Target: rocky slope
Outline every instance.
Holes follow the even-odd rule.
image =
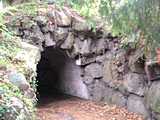
[[[40,56],[40,54],[38,48],[23,42],[17,38],[13,36],[11,40],[4,38],[0,40],[0,92],[0,120],[34,120],[35,118],[35,105],[36,101],[35,88],[34,84],[36,73],[36,65],[39,58],[38,57],[38,52]]]

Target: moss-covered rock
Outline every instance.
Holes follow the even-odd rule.
[[[23,42],[21,42],[21,40],[14,36],[6,37],[3,36],[0,40],[0,119],[3,120],[34,120],[35,118],[35,113],[34,115],[35,109],[35,104],[36,98],[35,94],[36,88],[36,78],[35,80],[36,74],[36,65],[38,62],[40,57],[39,50],[39,49],[33,46]]]
[[[0,97],[0,119],[3,120],[34,120],[35,116],[34,115],[35,107],[34,109],[34,104],[32,100],[27,98],[20,90],[18,87],[9,82],[4,82],[4,84],[1,80],[0,84],[0,88],[1,92]]]

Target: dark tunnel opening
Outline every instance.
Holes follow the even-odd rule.
[[[66,52],[65,51],[60,49],[60,48],[47,47],[41,54],[41,58],[37,66],[37,79],[38,83],[37,90],[38,102],[40,102],[45,98],[51,97],[55,99],[53,100],[60,99],[66,99],[72,96],[75,96],[83,98],[87,98],[88,92],[87,94],[87,89],[84,83],[83,82],[81,74],[82,74],[81,67],[76,65],[75,60],[72,60],[74,59],[68,57]]]
[[[62,72],[61,72],[63,69],[66,63],[67,56],[64,51],[60,50],[61,49],[51,47],[47,47],[41,54],[41,58],[37,66],[37,82],[38,80],[37,92],[39,101],[44,98],[49,97],[59,97],[62,92],[59,88],[61,83],[60,84],[61,80],[60,75]]]

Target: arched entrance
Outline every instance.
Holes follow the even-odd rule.
[[[40,98],[50,96],[55,97],[59,96],[58,97],[63,94],[66,94],[75,96],[83,98],[87,98],[87,89],[85,85],[82,81],[81,72],[81,67],[80,67],[75,64],[75,60],[72,59],[68,57],[65,51],[59,48],[55,48],[52,46],[50,47],[46,47],[42,53],[41,54],[41,58],[37,66],[37,75],[38,87],[37,87]]]

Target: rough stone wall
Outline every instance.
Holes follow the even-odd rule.
[[[62,10],[54,9],[54,6],[53,9],[49,9],[46,13],[40,14],[34,17],[28,16],[23,16],[17,19],[15,24],[7,23],[11,28],[17,31],[17,35],[21,37],[24,41],[32,44],[39,47],[43,51],[44,48],[50,46],[57,47],[66,51],[69,57],[75,60],[76,65],[80,67],[81,71],[81,76],[77,78],[82,80],[85,85],[88,93],[87,98],[93,100],[106,102],[110,104],[115,104],[122,107],[126,107],[130,111],[142,114],[148,120],[152,120],[156,119],[160,120],[159,114],[160,112],[159,108],[160,104],[160,92],[159,82],[153,82],[150,87],[147,82],[146,76],[144,72],[144,68],[143,63],[137,62],[133,64],[129,61],[133,61],[136,50],[131,53],[119,47],[119,43],[120,41],[118,37],[113,37],[108,33],[104,31],[99,27],[96,28],[96,32],[93,32],[91,28],[87,25],[83,19],[74,13],[72,13],[69,9],[65,8]]]
[[[76,96],[83,98],[88,99],[89,95],[88,97],[88,90],[86,84],[82,81],[81,72],[82,74],[81,67],[76,65],[75,62],[75,61],[69,59],[65,61],[67,62],[66,63],[63,69],[60,73],[61,78],[60,79],[61,82],[59,88],[57,89],[59,89],[64,93]]]

